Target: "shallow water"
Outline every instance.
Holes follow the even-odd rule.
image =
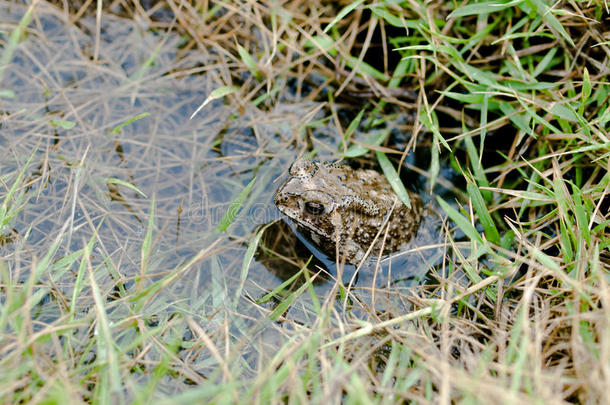
[[[234,106],[226,100],[214,100],[190,120],[190,115],[221,82],[222,65],[203,74],[179,74],[185,70],[218,64],[216,54],[180,50],[180,35],[152,33],[131,20],[104,15],[98,59],[95,61],[94,19],[82,19],[79,27],[69,24],[58,10],[42,4],[35,10],[29,33],[19,44],[0,82],[0,89],[15,93],[0,99],[0,147],[5,152],[0,162],[0,178],[10,186],[31,156],[24,175],[31,185],[18,193],[23,207],[1,234],[9,241],[0,247],[0,254],[16,280],[26,280],[31,263],[45,255],[59,234],[60,247],[52,259],[57,260],[85,246],[93,235],[97,235],[91,258],[97,282],[109,298],[116,289],[131,289],[139,278],[156,280],[210,247],[209,252],[160,293],[142,312],[151,319],[167,319],[176,312],[192,314],[202,325],[214,329],[214,323],[229,320],[233,338],[246,338],[262,312],[251,303],[275,288],[299,268],[299,264],[286,268],[281,260],[270,259],[259,249],[244,280],[243,260],[248,244],[258,228],[282,218],[272,203],[272,195],[298,151],[286,149],[286,141],[304,126],[302,120],[319,107],[314,103],[286,103],[267,112],[248,105]],[[418,283],[442,258],[441,248],[418,251],[417,246],[439,244],[442,220],[431,216],[425,219],[422,230],[401,255],[383,261],[377,270],[372,261],[356,272],[352,265],[343,269],[342,279],[346,285],[353,279],[354,299],[370,304],[372,285],[387,290],[376,295],[375,308],[383,311],[390,303],[396,311],[409,309],[399,296]],[[256,176],[252,192],[225,234],[214,230],[234,198]],[[313,286],[321,300],[333,292],[338,269],[318,254],[320,268],[325,269]],[[284,316],[306,324],[315,321],[311,298],[303,294]],[[71,298],[78,262],[68,272],[44,275],[43,284],[50,280]],[[0,14],[6,22],[18,23],[26,7],[0,1]],[[48,323],[60,316],[61,309],[53,299],[39,301],[40,319]],[[154,199],[152,250],[144,266],[140,255]],[[315,129],[316,138],[336,147],[339,139],[330,126]],[[270,327],[259,332],[265,335],[264,344],[272,352],[284,338]],[[290,231],[276,224],[265,235],[271,241]],[[92,301],[88,293],[79,297],[79,311],[86,312]],[[109,309],[109,318],[119,320],[126,316],[125,308]],[[307,261],[308,250],[300,250],[297,258]],[[418,179],[420,191],[426,187],[423,177]],[[114,130],[120,125],[143,114],[141,118]],[[260,305],[272,308],[277,300]],[[6,188],[0,189],[0,201],[6,194]],[[333,157],[326,149],[322,157]],[[296,243],[293,235],[287,244]]]

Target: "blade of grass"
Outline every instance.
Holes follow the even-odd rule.
[[[558,48],[554,47],[549,50],[549,51],[538,64],[532,73],[531,72],[532,77],[536,78],[538,76],[543,72],[547,70],[551,64],[556,53],[558,49]]]
[[[500,236],[495,224],[486,206],[479,188],[471,183],[467,183],[467,190],[472,202],[475,211],[484,230],[486,236],[489,241],[495,244],[500,244]]]
[[[0,82],[2,81],[3,75],[7,65],[9,64],[12,59],[15,50],[22,36],[25,31],[31,20],[34,9],[37,5],[37,2],[33,2],[28,8],[26,12],[23,16],[15,29],[11,33],[8,42],[5,47],[0,58]]]
[[[136,192],[142,196],[146,198],[148,198],[146,194],[144,193],[134,185],[130,183],[117,178],[111,177],[109,177],[104,180],[106,184],[117,184],[128,188]]]
[[[527,0],[535,6],[534,9],[543,19],[546,23],[556,31],[574,48],[575,44],[570,35],[561,24],[558,19],[554,16],[553,11],[548,5],[547,3],[541,0]],[[523,2],[526,4],[528,2]]]
[[[361,144],[353,144],[349,146],[343,155],[344,158],[353,158],[361,156],[365,154],[371,150],[367,147],[363,145],[377,146],[384,142],[390,134],[391,129],[387,128],[379,131],[375,131],[375,132],[364,139]]]
[[[308,280],[295,291],[281,301],[268,317],[272,320],[276,320],[283,314],[284,314],[297,298],[303,294],[310,286],[313,280]],[[306,271],[306,264],[301,271]]]
[[[461,5],[450,13],[447,17],[447,19],[475,15],[485,14],[497,12],[514,6],[520,4],[525,0],[514,0],[510,2],[493,1],[476,3],[465,5]]]
[[[121,380],[117,356],[113,339],[110,325],[104,305],[104,301],[101,294],[97,283],[93,274],[93,270],[90,261],[88,265],[89,281],[94,301],[94,306],[97,318],[95,335],[98,343],[97,352],[96,363],[104,372],[105,376],[109,382],[109,387],[102,387],[102,392],[109,388],[109,393],[113,396],[115,395],[120,396],[121,388]]]
[[[192,114],[189,119],[193,119],[196,114],[205,106],[212,101],[223,97],[227,95],[235,92],[240,90],[240,88],[236,86],[223,86],[212,91],[208,97],[204,101]]]
[[[159,280],[156,280],[142,291],[129,297],[129,301],[135,304],[133,310],[136,313],[140,311],[155,294],[172,283],[181,275],[202,259],[211,255],[210,253],[223,238],[217,238],[216,240],[205,244],[206,247],[200,251],[186,263],[183,265],[170,271],[166,276]]]
[[[146,117],[150,115],[151,114],[146,112],[141,114],[140,114],[125,121],[118,125],[110,131],[110,135],[115,135],[119,133],[123,127],[124,127],[136,121]]]
[[[243,259],[240,277],[240,286],[236,289],[234,299],[234,305],[236,306],[242,292],[244,284],[247,278],[250,266],[251,263],[257,248],[264,233],[269,227],[276,222],[270,222],[262,227],[252,239],[249,244]]]
[[[359,126],[363,116],[365,112],[364,108],[359,111],[356,117],[352,120],[345,131],[344,135],[343,140],[339,145],[339,151],[343,150],[344,153],[351,137]]]
[[[582,193],[580,189],[576,186],[572,184],[573,193],[574,211],[576,219],[579,232],[582,234],[587,244],[591,244],[591,235],[589,227],[589,216],[587,210],[583,204],[582,197]]]
[[[10,221],[20,210],[20,208],[11,208],[10,204],[13,196],[21,185],[23,177],[36,153],[35,149],[30,156],[28,160],[20,171],[17,177],[10,188],[8,192],[5,196],[0,207],[0,233],[4,232],[4,228],[8,225]]]
[[[12,90],[0,89],[0,98],[10,99],[14,99],[15,97],[15,92]],[[1,74],[2,70],[0,67],[0,72]]]
[[[257,177],[255,176],[244,188],[239,194],[236,199],[232,202],[220,221],[216,228],[217,231],[224,232],[230,226],[253,186]]]
[[[440,132],[436,113],[432,110],[428,111],[428,107],[426,105],[421,111],[419,115],[420,122],[433,134],[433,145],[431,151],[431,160],[429,174],[430,190],[432,191],[436,182],[436,180],[440,172],[440,144],[443,144],[447,150],[451,151],[451,148]]]
[[[76,312],[76,307],[77,299],[82,289],[82,284],[87,263],[87,257],[90,257],[94,244],[97,239],[97,229],[95,234],[94,233],[82,251],[81,261],[79,267],[79,268],[72,292],[72,298],[70,304],[70,320],[73,320]],[[104,221],[100,221],[98,228],[100,227],[103,222]]]
[[[336,16],[325,28],[323,32],[326,33],[336,24],[361,4],[365,1],[363,0],[357,0],[344,7]]]
[[[412,208],[409,196],[398,174],[394,168],[392,164],[387,157],[383,152],[376,151],[375,153],[378,161],[382,170],[384,174],[391,186],[394,191],[398,197],[408,208]]]
[[[53,126],[68,130],[74,128],[76,124],[75,122],[67,120],[50,120],[50,124]]]
[[[141,251],[140,276],[137,282],[138,286],[136,291],[141,291],[142,287],[142,283],[145,278],[146,272],[148,266],[148,262],[151,254],[152,242],[152,237],[154,225],[155,209],[155,195],[153,194],[149,210],[149,218],[147,226],[147,231],[144,239],[142,244]]]
[[[480,158],[481,156],[477,151],[471,136],[466,136],[464,139],[464,144],[465,144],[468,155],[474,174],[475,179],[479,187],[489,187],[488,181],[483,169]],[[481,193],[487,202],[491,202],[493,194],[488,190],[482,189]],[[481,153],[483,153],[483,149],[481,149]]]
[[[470,222],[469,220],[452,207],[439,196],[437,196],[437,200],[439,204],[448,216],[462,231],[467,236],[473,241],[476,241],[481,244],[484,244],[484,241],[479,233]]]
[[[390,79],[387,75],[381,72],[375,68],[371,65],[353,56],[349,55],[345,59],[346,65],[351,69],[363,73],[376,79],[380,81],[385,82]]]
[[[262,76],[254,59],[248,52],[245,48],[238,44],[237,47],[239,55],[242,61],[246,66],[250,72],[252,76],[259,80]]]
[[[303,267],[297,272],[270,292],[265,295],[256,301],[259,305],[268,301],[274,297],[280,297],[282,296],[281,292],[286,289],[298,278],[305,272],[307,271],[307,267],[312,259],[311,255],[310,257]]]

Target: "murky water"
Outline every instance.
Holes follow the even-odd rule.
[[[280,221],[269,228],[244,280],[243,260],[249,241],[260,227],[282,218],[272,203],[273,192],[298,151],[286,149],[287,140],[304,127],[303,116],[322,117],[315,103],[291,103],[266,111],[247,105],[232,105],[230,99],[212,101],[191,121],[189,117],[213,90],[227,84],[221,80],[223,67],[213,53],[181,50],[182,37],[172,33],[153,33],[133,21],[104,15],[99,45],[95,39],[95,19],[82,19],[79,26],[70,25],[58,10],[43,5],[35,10],[30,30],[20,42],[0,82],[0,149],[0,179],[9,186],[31,156],[25,175],[30,187],[21,189],[19,200],[24,206],[1,233],[7,242],[0,246],[2,258],[17,279],[26,279],[29,264],[45,255],[58,235],[62,235],[54,261],[85,246],[93,234],[97,236],[91,259],[101,291],[132,287],[140,277],[154,281],[205,251],[204,257],[163,290],[143,312],[163,320],[177,310],[213,318],[222,308],[249,316],[250,321],[234,316],[234,336],[247,336],[251,322],[262,314],[251,304],[292,276],[314,251],[319,266],[309,265],[313,272],[323,269],[313,286],[321,300],[332,291],[340,270],[312,248],[300,245],[291,230]],[[369,302],[373,285],[388,291],[377,295],[376,305],[383,309],[389,301],[406,310],[398,295],[420,282],[428,270],[441,262],[441,248],[417,249],[422,246],[438,244],[442,220],[432,215],[427,217],[420,233],[402,253],[383,261],[378,269],[372,261],[357,272],[352,265],[340,271],[343,284],[361,288],[353,297]],[[214,230],[234,198],[256,176],[253,189],[232,225],[222,234]],[[311,299],[304,294],[285,315],[303,322],[312,322]],[[154,198],[152,250],[146,266],[142,266],[141,250]],[[0,1],[0,14],[5,22],[18,23],[26,7]],[[78,263],[67,273],[47,276],[70,296]],[[316,129],[315,135],[332,147],[340,141],[330,126]],[[264,247],[289,246],[283,254],[296,260],[293,264],[264,252]],[[46,320],[51,320],[61,312],[51,300],[41,301]],[[274,349],[282,338],[270,329],[264,343]],[[119,319],[126,314],[118,309],[108,315]],[[82,311],[91,303],[90,298],[82,297]],[[0,200],[6,195],[5,185],[0,191]],[[419,189],[426,188],[421,177]]]

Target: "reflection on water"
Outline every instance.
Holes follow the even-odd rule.
[[[261,264],[269,271],[283,281],[288,280],[301,270],[304,266],[308,265],[308,269],[319,269],[323,272],[313,282],[317,284],[329,281],[328,270],[322,261],[308,249],[307,245],[300,240],[288,224],[284,221],[276,221],[266,228],[264,231],[255,256],[256,261]],[[303,276],[294,281],[296,282],[290,289],[298,288],[307,279]],[[310,273],[310,278],[313,274],[314,273]]]
[[[300,271],[310,257],[314,260],[309,264],[308,269],[317,271],[321,275],[315,281],[314,286],[316,293],[320,296],[326,295],[333,290],[335,282],[339,282],[350,289],[351,294],[361,302],[370,305],[371,297],[375,294],[389,297],[408,292],[409,288],[422,283],[428,272],[441,264],[445,252],[443,243],[443,222],[437,211],[430,203],[426,208],[417,234],[400,251],[380,258],[370,257],[359,266],[347,264],[337,264],[335,259],[326,255],[307,237],[307,233],[301,233],[295,225],[284,221],[276,222],[266,229],[258,249],[257,261],[282,281],[288,279]],[[294,291],[305,281],[305,277],[299,277],[288,290]],[[396,308],[402,307],[397,298],[391,304]],[[376,299],[385,307],[390,303]]]

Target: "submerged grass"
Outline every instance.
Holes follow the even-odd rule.
[[[463,3],[443,2],[353,2],[343,7],[331,2],[296,1],[281,4],[249,1],[216,4],[159,2],[147,10],[141,4],[89,11],[99,18],[118,12],[144,22],[157,34],[171,27],[184,36],[179,48],[214,55],[216,63],[166,73],[173,76],[214,75],[216,84],[192,119],[202,119],[209,103],[223,99],[236,116],[252,110],[255,117],[298,101],[313,104],[289,133],[278,131],[264,139],[256,123],[248,136],[257,140],[257,150],[224,155],[219,161],[259,158],[249,169],[282,162],[309,151],[323,157],[376,155],[394,183],[399,180],[395,167],[419,166],[435,195],[444,162],[448,162],[465,188],[462,200],[435,197],[447,217],[443,261],[431,269],[427,281],[407,291],[378,290],[402,303],[379,310],[338,284],[325,296],[315,295],[315,268],[308,262],[297,275],[275,288],[261,285],[262,298],[253,297],[244,287],[263,229],[251,238],[210,231],[188,258],[166,266],[162,260],[162,227],[156,225],[162,199],[138,187],[131,176],[104,176],[112,199],[127,207],[125,218],[146,224],[142,237],[124,242],[139,247],[117,261],[116,248],[98,230],[110,220],[90,219],[98,202],[80,196],[78,171],[86,160],[88,147],[76,157],[61,157],[71,168],[63,200],[82,211],[92,231],[86,239],[72,219],[59,218],[44,242],[34,243],[24,214],[46,190],[45,163],[57,146],[31,130],[25,136],[44,141],[46,149],[28,160],[13,137],[0,140],[14,158],[0,163],[0,246],[0,401],[6,403],[229,402],[233,403],[366,402],[603,403],[610,380],[609,193],[610,189],[609,90],[608,12],[602,3],[528,1]],[[230,181],[237,197],[216,226],[223,233],[232,228],[253,194],[271,193],[268,171]],[[2,23],[0,30],[14,34],[1,37],[0,92],[31,13],[64,8],[40,2],[25,11],[22,23]],[[178,283],[194,283],[202,261],[211,275],[204,290],[173,290]],[[242,248],[242,257],[234,257],[239,276],[232,280],[223,273],[235,239]],[[86,2],[81,9],[63,9],[76,27],[89,27]],[[120,129],[143,116],[113,117],[111,128]],[[18,119],[20,113],[0,106],[5,122]],[[137,154],[114,146],[122,164]],[[118,194],[117,185],[139,195],[131,199]],[[423,162],[408,158],[423,148],[427,155]],[[135,79],[145,91],[147,68]],[[140,273],[129,274],[125,262],[132,262]],[[30,167],[41,162],[37,174]]]

